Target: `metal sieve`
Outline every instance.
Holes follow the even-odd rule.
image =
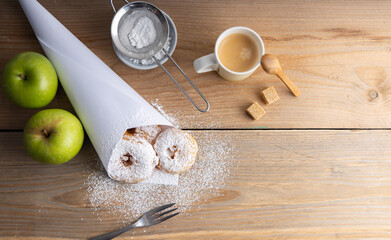
[[[197,109],[202,112],[207,112],[210,107],[209,103],[200,91],[165,49],[164,46],[169,39],[169,33],[170,31],[167,19],[161,10],[149,3],[145,2],[130,2],[124,0],[127,4],[123,6],[117,11],[113,3],[113,0],[110,0],[113,10],[115,14],[112,21],[111,28],[111,33],[114,49],[118,57],[126,64],[132,66],[127,63],[123,56],[133,59],[137,59],[139,60],[151,58],[158,64],[173,81],[176,85]],[[138,14],[141,13],[150,18],[157,32],[157,37],[153,43],[145,47],[138,49],[130,44],[130,42],[127,37],[129,32],[127,25],[134,14]],[[181,86],[173,77],[163,65],[164,61],[156,59],[156,56],[161,50],[164,54],[166,59],[170,59],[182,74],[206,103],[206,109],[201,109]]]

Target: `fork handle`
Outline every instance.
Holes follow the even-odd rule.
[[[124,227],[118,230],[105,234],[95,237],[88,239],[91,240],[109,240],[113,238],[118,236],[119,235],[136,227],[135,223],[134,225],[133,223],[132,225]]]

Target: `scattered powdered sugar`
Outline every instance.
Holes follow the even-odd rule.
[[[100,218],[108,216],[116,215],[119,222],[128,223],[133,221],[143,213],[154,207],[172,202],[178,203],[176,205],[182,213],[188,211],[194,206],[202,207],[202,202],[221,195],[219,189],[223,188],[229,179],[231,170],[235,165],[237,149],[231,138],[233,133],[212,131],[193,131],[189,133],[194,136],[199,146],[199,150],[197,158],[192,168],[184,173],[180,174],[178,186],[168,185],[144,184],[130,184],[118,182],[111,179],[107,176],[102,166],[93,168],[90,173],[85,183],[87,187],[87,198],[93,208]],[[173,122],[177,122],[172,116],[164,115]]]
[[[163,107],[158,101],[158,99],[155,99],[155,101],[149,101],[150,104],[164,116],[167,120],[173,124],[173,126],[179,128],[179,125],[177,120],[174,114],[169,114],[165,111]]]
[[[148,102],[157,110],[169,121],[177,128],[192,128],[207,129],[220,128],[223,126],[221,122],[216,116],[212,116],[207,113],[203,113],[195,110],[190,114],[185,114],[179,110],[172,110],[172,109],[168,112],[160,103],[158,98],[152,99],[145,97]],[[204,121],[199,121],[200,118]]]

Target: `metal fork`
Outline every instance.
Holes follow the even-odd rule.
[[[112,232],[95,237],[90,239],[91,240],[108,240],[113,238],[131,229],[141,227],[147,227],[155,225],[167,220],[179,214],[179,212],[174,213],[170,215],[166,216],[165,215],[174,211],[178,209],[179,208],[169,209],[171,210],[166,210],[167,209],[173,206],[176,203],[170,203],[172,204],[168,204],[157,207],[143,214],[136,222],[131,225]],[[161,212],[164,210],[165,210],[167,211]]]

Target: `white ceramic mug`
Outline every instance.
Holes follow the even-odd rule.
[[[226,30],[219,36],[216,42],[215,47],[214,53],[204,56],[199,58],[194,61],[194,68],[197,73],[202,73],[206,72],[215,71],[223,78],[227,80],[233,81],[237,81],[242,80],[248,77],[259,67],[261,59],[265,52],[264,45],[262,40],[260,36],[254,31],[246,27],[233,27]],[[253,39],[257,46],[259,51],[258,64],[251,69],[247,71],[243,72],[236,72],[229,69],[224,66],[221,62],[217,54],[219,46],[223,39],[230,35],[235,33],[239,33],[247,35]]]

